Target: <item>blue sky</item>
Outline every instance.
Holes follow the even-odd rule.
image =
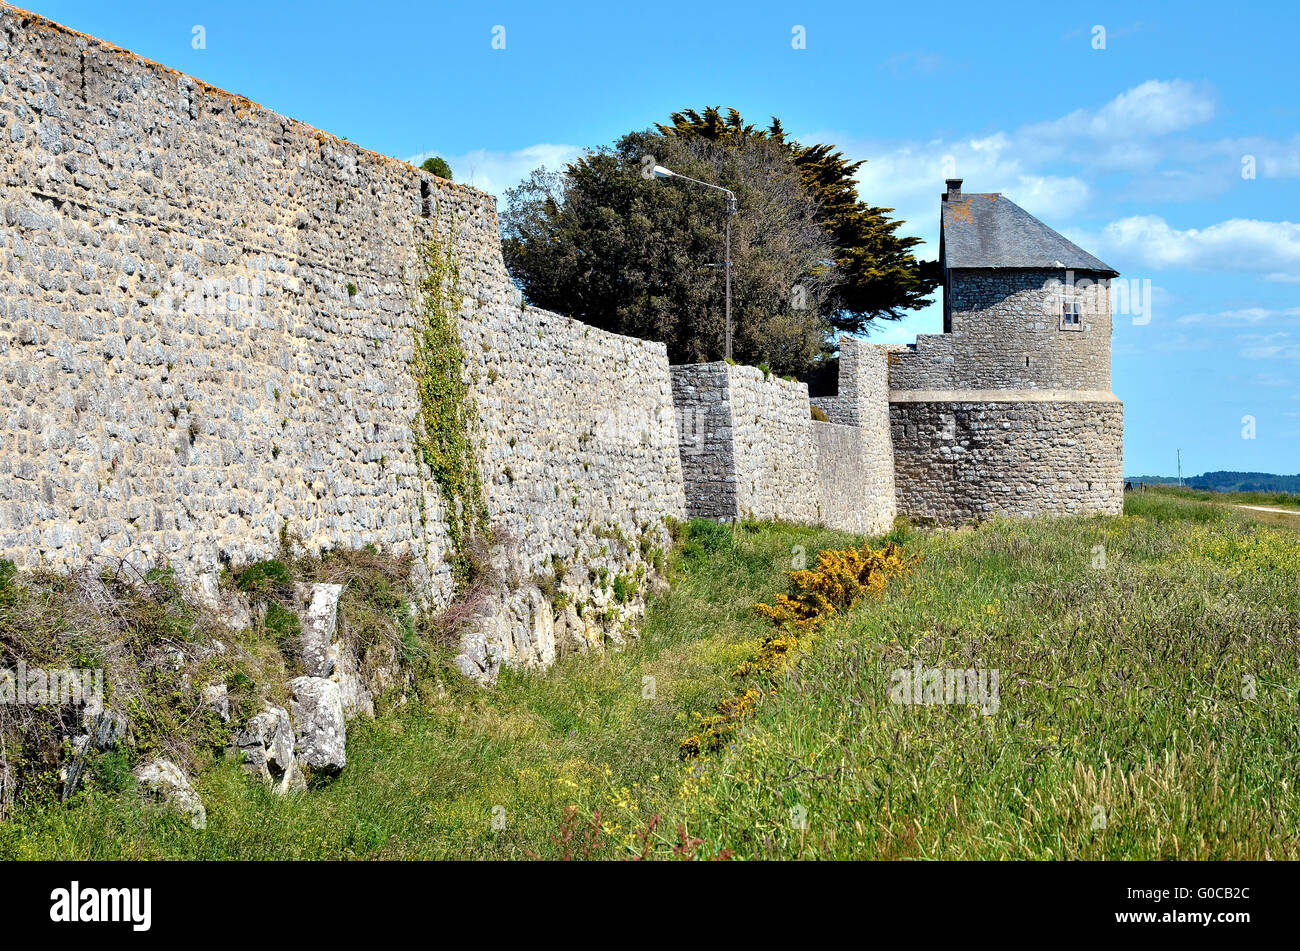
[[[834,142],[853,158],[867,159],[859,190],[870,203],[894,208],[934,256],[942,179],[954,170],[969,191],[1001,191],[1151,292],[1150,314],[1115,317],[1113,389],[1126,403],[1126,472],[1168,474],[1181,447],[1185,474],[1217,469],[1300,472],[1300,65],[1300,12],[1291,4],[906,4],[858,7],[842,3],[646,4],[319,2],[31,0],[25,5],[72,28],[95,35],[380,152],[408,159],[436,152],[449,159],[457,179],[499,194],[538,164],[555,164],[685,107],[734,106],[755,123],[777,114],[796,139]],[[884,329],[872,339],[895,344],[941,329],[937,306]],[[193,49],[194,26],[203,26],[206,49]],[[493,49],[493,27],[504,27],[504,49]],[[795,27],[804,27],[805,49],[793,49]],[[1105,28],[1105,49],[1095,48],[1098,27]]]

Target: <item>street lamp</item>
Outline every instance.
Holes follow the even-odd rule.
[[[730,361],[732,357],[731,281],[731,268],[730,245],[731,219],[736,211],[736,198],[733,192],[729,189],[676,173],[665,167],[656,164],[653,169],[654,178],[677,178],[725,193],[727,197],[726,212],[726,244],[724,269],[725,273],[725,358]]]

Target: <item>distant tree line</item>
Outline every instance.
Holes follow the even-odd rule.
[[[1300,493],[1300,475],[1283,475],[1257,472],[1211,471],[1198,476],[1184,477],[1183,484],[1187,487],[1206,491],[1225,492],[1277,492]],[[1131,476],[1126,479],[1135,484],[1178,484],[1177,477],[1161,476]]]

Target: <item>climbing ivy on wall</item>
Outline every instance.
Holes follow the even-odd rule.
[[[446,509],[446,517],[452,548],[453,572],[458,586],[468,581],[471,569],[468,545],[475,533],[487,526],[487,511],[472,441],[472,427],[477,413],[463,372],[465,358],[457,327],[461,298],[452,229],[445,242],[435,237],[417,245],[419,274],[412,367],[418,401],[418,416],[413,427],[416,453],[438,484]]]

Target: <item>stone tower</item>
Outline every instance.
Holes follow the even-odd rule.
[[[994,515],[1118,513],[1122,510],[1122,404],[1111,392],[1110,353],[1111,321],[1109,283],[1119,273],[997,193],[962,193],[960,179],[949,179],[942,199],[940,257],[944,281],[944,333],[918,336],[916,344],[889,353],[890,414],[899,515],[953,524]]]

